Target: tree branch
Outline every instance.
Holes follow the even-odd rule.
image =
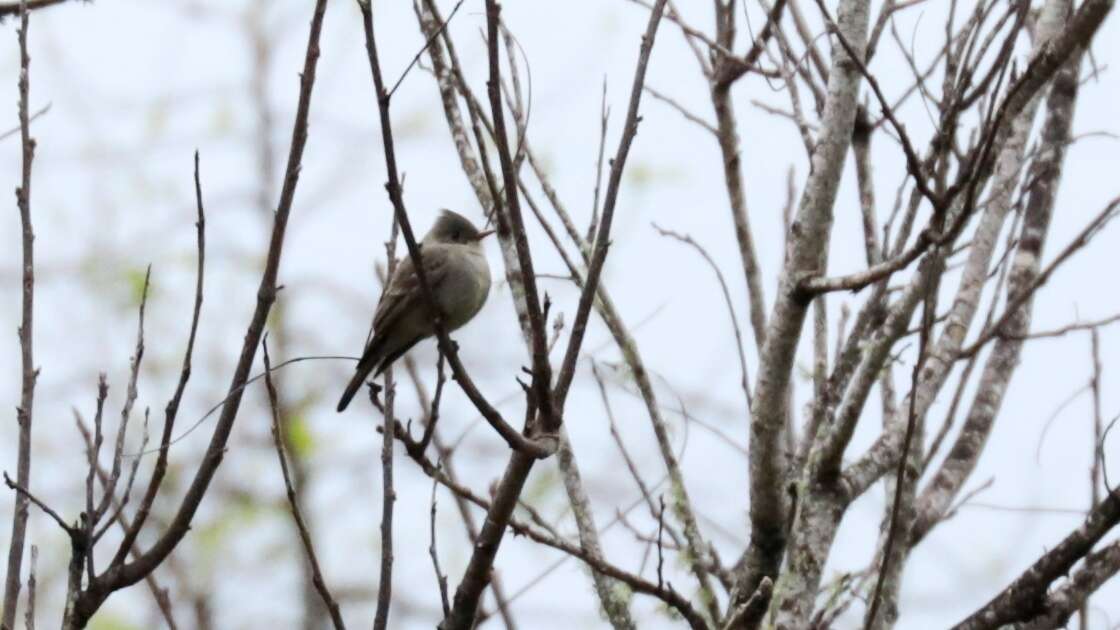
[[[18,82],[21,149],[21,183],[16,189],[22,237],[22,289],[21,322],[19,329],[21,364],[20,402],[16,413],[19,432],[17,451],[16,477],[18,485],[25,488],[30,485],[31,465],[31,439],[34,393],[38,372],[34,365],[33,347],[34,257],[34,234],[31,219],[31,172],[36,143],[30,135],[29,102],[29,58],[27,42],[29,4],[22,2],[14,7],[19,13],[21,22],[18,31],[20,55],[20,70]],[[9,630],[14,627],[17,604],[21,587],[21,572],[25,542],[28,513],[28,495],[21,494],[16,497],[12,518],[12,531],[9,547],[2,616],[0,627]]]
[[[985,605],[955,626],[953,630],[987,630],[1018,621],[1028,621],[1045,612],[1046,594],[1051,583],[1069,571],[1076,562],[1087,555],[1095,544],[1120,521],[1120,492],[1114,491],[1092,510],[1082,525],[1067,536]]]
[[[271,431],[275,448],[280,465],[287,498],[292,515],[298,530],[299,536],[312,572],[312,583],[328,609],[331,621],[336,630],[344,630],[345,626],[341,616],[339,607],[326,585],[313,544],[311,536],[303,517],[289,471],[286,455],[281,434],[283,430],[277,391],[272,379],[272,368],[268,350],[267,335],[262,342],[262,346],[265,375],[265,381],[272,420]]]
[[[563,363],[550,398],[533,402],[554,404],[554,410],[545,410],[545,419],[549,412],[561,417],[567,392],[572,380],[590,310],[605,260],[616,201],[628,152],[637,130],[639,106],[646,70],[666,0],[659,0],[649,21],[639,56],[627,116],[617,154],[613,162],[605,195],[600,225],[596,231],[596,242]],[[485,523],[463,578],[455,594],[452,612],[440,623],[441,630],[464,630],[470,626],[489,572],[518,497],[534,461],[516,451],[512,456],[500,482]],[[492,36],[496,36],[497,5],[493,0],[488,0],[488,16]],[[507,171],[506,176],[507,196],[516,193],[516,179]],[[492,93],[492,105],[499,106],[497,95]],[[534,379],[539,377],[534,359]],[[547,343],[542,333],[541,343]],[[546,418],[545,430],[550,428]],[[496,54],[492,43],[491,54]]]
[[[300,174],[303,152],[307,139],[307,123],[319,52],[319,39],[327,1],[317,0],[312,17],[287,167],[274,220],[266,261],[257,295],[257,301],[231,382],[228,397],[224,403],[205,455],[188,489],[168,527],[148,551],[135,560],[118,566],[112,566],[83,591],[76,605],[74,621],[79,627],[85,623],[112,592],[133,584],[152,572],[171,552],[188,532],[192,521],[224,456],[226,445],[239,409],[244,388],[277,291],[277,279],[286,229]]]

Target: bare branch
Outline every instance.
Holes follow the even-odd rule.
[[[230,394],[223,407],[205,455],[188,489],[167,529],[149,550],[134,561],[111,567],[85,589],[76,603],[72,620],[78,626],[84,624],[112,592],[135,583],[149,574],[169,555],[190,529],[190,524],[224,456],[225,448],[240,406],[244,384],[248,378],[266,322],[277,292],[277,278],[286,229],[299,177],[303,153],[307,138],[307,123],[319,52],[319,38],[327,0],[317,0],[312,17],[289,157],[272,231],[256,304],[230,385]]]
[[[27,0],[24,2],[15,2],[0,4],[0,20],[9,17],[17,15],[21,15],[26,11],[28,12],[45,8],[65,2],[67,0]],[[89,3],[91,0],[82,0],[83,3]]]
[[[664,103],[682,115],[685,119],[698,125],[710,133],[714,135],[718,136],[719,132],[712,124],[686,108],[682,104],[670,97],[648,86],[643,86],[643,90],[649,94],[654,98]],[[589,241],[593,241],[593,238],[588,238]]]
[[[755,67],[773,33],[777,30],[786,4],[786,0],[776,0],[773,6],[769,9],[765,25],[747,53],[742,59],[734,56],[717,57],[713,80],[713,91],[725,91],[729,86]],[[719,13],[717,31],[721,32],[717,38],[723,47],[730,49],[734,31],[733,21],[735,5],[734,2],[719,6]]]
[[[543,431],[548,434],[558,432],[561,421],[560,406],[553,397],[551,366],[548,359],[546,319],[542,314],[542,303],[539,297],[534,270],[518,196],[517,175],[505,127],[505,118],[502,105],[499,48],[500,5],[494,0],[487,0],[487,39],[489,51],[489,78],[487,83],[496,148],[501,166],[505,196],[504,205],[498,195],[494,195],[499,235],[505,238],[510,234],[518,256],[521,283],[528,319],[529,342],[532,361],[532,382],[533,396],[541,414]],[[609,197],[608,188],[608,203],[614,203]]]
[[[764,577],[760,582],[758,587],[746,602],[736,609],[723,626],[723,630],[730,630],[740,627],[756,627],[765,614],[773,592],[773,583],[770,577]]]
[[[411,70],[419,60],[422,55],[430,48],[446,29],[450,22],[454,17],[463,3],[463,0],[459,0],[453,8],[448,17],[428,39],[425,43],[424,47],[416,53],[408,65],[394,84],[388,93],[388,98],[391,98]]]
[[[432,442],[437,450],[440,461],[439,467],[430,470],[440,472],[439,479],[424,468],[424,472],[438,482],[440,477],[458,485],[458,478],[453,463],[453,449],[443,444],[437,431],[433,431]],[[490,590],[497,604],[498,611],[508,630],[514,630],[517,626],[509,606],[510,598],[506,596],[499,573],[496,569],[491,573]],[[413,384],[420,407],[426,409],[431,409],[435,407],[434,401],[429,395],[417,368],[414,358],[406,354],[402,359],[409,377]],[[459,493],[452,493],[458,511],[471,544],[478,540],[478,529],[469,499]],[[412,447],[416,444],[411,439],[400,439],[401,432],[395,428],[398,440],[402,441],[409,456],[419,463],[428,461],[418,449]],[[430,416],[425,422],[431,424]]]
[[[1047,118],[1042,130],[1046,156],[1035,163],[1022,226],[1008,280],[1005,313],[987,331],[997,331],[1006,323],[1010,332],[1021,335],[1029,329],[1033,307],[1031,297],[1041,278],[1053,271],[1054,265],[1039,273],[1042,251],[1048,233],[1064,159],[1066,143],[1071,127],[1073,108],[1077,98],[1076,78],[1081,54],[1077,54],[1065,64],[1056,79],[1047,104]],[[912,543],[920,539],[938,520],[975,466],[998,413],[1012,373],[1019,360],[1023,342],[1000,339],[985,363],[977,391],[964,424],[952,448],[919,499],[918,512]],[[1078,249],[1077,241],[1092,234],[1092,230],[1085,232],[1057,258],[1057,263]],[[965,329],[959,327],[956,339],[963,339]],[[959,356],[974,356],[967,348]],[[1103,222],[1108,212],[1097,216]],[[1120,203],[1119,197],[1112,204]]]
[[[658,26],[665,7],[665,0],[658,0],[651,16],[642,42],[621,137],[616,154],[612,161],[604,200],[600,225],[596,231],[596,239],[589,258],[588,267],[568,346],[555,387],[557,407],[562,408],[574,374],[575,366],[582,343],[591,307],[600,279],[610,241],[610,232],[622,177],[629,151],[641,119],[638,112],[648,64]]]
[[[18,82],[21,147],[21,182],[16,191],[22,236],[21,243],[22,297],[19,333],[21,361],[21,375],[20,400],[16,416],[19,429],[17,452],[16,475],[18,485],[25,488],[30,485],[31,465],[31,439],[34,393],[38,370],[34,365],[33,344],[34,260],[34,234],[31,219],[31,171],[36,144],[30,135],[29,98],[29,59],[27,41],[29,5],[26,1],[3,7],[12,10],[9,14],[20,13],[18,36],[20,55],[20,70]],[[28,494],[19,494],[16,498],[13,512],[0,628],[14,628],[17,605],[21,588],[21,571],[25,542],[28,513]]]
[[[745,393],[748,411],[754,406],[749,385],[749,374],[744,354],[742,335],[735,312],[733,302],[727,284],[719,267],[705,249],[687,234],[682,234],[669,230],[663,229],[655,223],[651,225],[663,236],[670,237],[694,248],[704,259],[712,269],[716,275],[721,288],[730,318],[736,342],[736,347],[741,369],[741,386]]]
[[[170,630],[177,630],[178,626],[173,615],[172,606],[167,595],[167,590],[161,587],[152,572],[143,579],[153,596],[154,601]],[[123,512],[124,503],[123,499],[119,501],[114,500],[114,512],[106,521],[100,534],[104,534],[107,528],[114,524],[118,525],[122,532],[127,532],[130,528],[130,522]],[[79,416],[75,413],[75,421],[85,443],[87,451],[92,451],[93,437]],[[97,478],[103,489],[107,486],[109,475],[99,463],[96,470]],[[141,554],[139,547],[134,543],[129,551],[130,555],[135,558]],[[175,566],[174,556],[169,556],[168,561],[169,566]],[[101,536],[95,535],[95,542]]]
[[[1065,627],[1073,612],[1080,610],[1083,615],[1089,596],[1120,571],[1120,542],[1115,542],[1103,549],[1086,556],[1085,561],[1063,586],[1048,594],[1042,608],[1046,613],[1032,621],[1017,628],[1017,630],[1046,630]]]
[[[529,276],[525,282],[533,333],[534,395],[529,401],[548,406],[543,411],[545,430],[556,430],[581,346],[592,301],[601,275],[623,168],[629,148],[637,129],[637,113],[645,73],[657,28],[664,10],[665,0],[659,0],[650,20],[643,40],[627,115],[617,156],[613,161],[599,227],[596,231],[596,243],[581,296],[567,351],[554,390],[548,392],[547,382],[539,383],[542,376],[548,377],[546,341],[543,332],[543,321],[534,315],[535,292],[529,292]],[[441,630],[466,629],[472,621],[482,590],[518,496],[532,466],[533,460],[515,453],[508,464],[463,579],[456,591],[452,612],[440,625]],[[517,222],[515,236],[524,237],[516,204],[516,179],[508,160],[507,150],[503,150],[497,75],[496,44],[498,9],[496,2],[489,0],[487,6],[491,59],[490,93],[499,152],[502,162],[510,214]],[[527,244],[518,243],[519,258],[524,266],[527,259]],[[538,392],[546,392],[548,397],[540,398]]]
[[[785,487],[786,465],[781,440],[787,420],[787,398],[796,347],[800,338],[810,299],[796,288],[805,276],[818,274],[826,266],[836,193],[855,122],[860,76],[845,49],[835,47],[820,137],[812,159],[813,166],[801,200],[786,248],[786,260],[779,284],[778,296],[770,318],[761,355],[758,382],[754,389],[755,403],[750,425],[750,492],[751,542],[741,561],[737,588],[740,597],[744,599],[754,592],[763,576],[776,577],[785,546],[789,503]],[[844,0],[840,6],[840,26],[847,40],[864,45],[868,20],[868,3],[864,0]],[[783,592],[779,581],[776,592]]]
[[[738,126],[730,91],[732,85],[750,67],[733,56],[717,56],[712,59],[713,71],[710,83],[710,94],[717,121],[717,138],[721,153],[724,179],[749,298],[750,319],[757,348],[761,350],[766,338],[766,305],[757,254],[747,209],[739,143]],[[730,50],[734,44],[735,32],[735,3],[716,3],[717,39],[720,45]],[[750,53],[752,66],[765,48],[765,43],[781,15],[786,0],[778,0],[772,9],[762,35]]]
[[[395,404],[396,396],[394,371],[391,364],[384,372],[382,389],[385,393],[383,406],[377,404],[377,388],[371,383],[369,393],[371,402],[383,413],[381,458],[382,470],[382,516],[380,525],[381,553],[376,607],[373,628],[377,630],[385,630],[388,626],[389,614],[392,601],[393,566],[394,561],[393,544],[393,517],[396,494],[394,487],[393,462],[393,428],[395,421]],[[386,254],[388,262],[386,278],[392,278],[397,268],[396,247],[400,224],[394,212],[390,227],[390,237],[386,244]],[[436,405],[442,392],[443,378],[443,356],[441,352],[439,364],[440,380],[437,386]],[[429,439],[437,415],[431,415],[423,436]],[[438,415],[438,410],[433,406],[433,411]]]
[[[1092,321],[1074,323],[1055,329],[1028,333],[1024,335],[1018,336],[1010,334],[1002,334],[1001,338],[1029,340],[1060,337],[1072,332],[1088,330],[1095,330],[1115,323],[1120,322],[1120,313],[1112,316]]]
[[[525,536],[533,541],[558,550],[585,563],[593,570],[618,580],[636,592],[656,597],[680,613],[694,630],[710,630],[705,620],[686,599],[670,587],[660,588],[654,583],[589,554],[579,546],[546,534],[511,515],[507,525],[516,535]],[[413,455],[414,449],[405,448],[424,473],[451,491],[457,496],[490,512],[494,510],[494,503],[483,498],[466,487],[453,480],[422,455]],[[407,443],[412,440],[398,421],[395,428],[396,438]]]
[[[448,596],[448,585],[447,576],[441,572],[438,556],[436,542],[436,515],[437,511],[436,496],[436,489],[438,486],[438,481],[433,477],[431,498],[430,501],[431,506],[430,511],[430,537],[429,554],[432,560],[433,565],[439,588],[443,615],[446,616],[450,614],[450,606]]]
[[[596,167],[596,177],[593,195],[592,214],[589,224],[586,238],[586,242],[594,242],[596,230],[599,224],[600,197],[606,141],[610,110],[607,104],[607,80],[604,76],[602,91],[602,97],[600,111],[600,133],[599,146]],[[658,94],[646,85],[642,87],[656,98],[660,98]],[[687,118],[692,115],[682,107],[678,107],[678,111]],[[542,224],[546,223],[542,216],[534,210],[534,213]],[[562,250],[557,241],[553,239],[557,246],[558,250]],[[675,102],[666,100],[673,107]],[[566,258],[566,254],[561,251],[562,255]],[[704,122],[697,118],[697,122]]]
[[[335,629],[341,630],[345,628],[338,605],[332,596],[324,581],[313,543],[302,514],[291,479],[282,437],[283,426],[277,392],[271,376],[272,370],[268,349],[266,336],[262,343],[263,358],[265,371],[265,381],[272,418],[271,433],[281,470],[290,509],[312,572],[312,582],[328,610]]]
[[[912,371],[908,415],[894,483],[894,495],[891,505],[886,538],[883,548],[882,561],[866,617],[865,626],[868,630],[875,628],[890,629],[898,618],[897,597],[900,569],[904,560],[902,553],[896,560],[893,555],[895,545],[900,536],[906,541],[914,519],[915,488],[920,472],[921,451],[919,437],[919,447],[911,450],[920,419],[916,405],[924,366],[928,357],[928,351],[936,309],[939,282],[932,282],[927,288],[922,311],[922,325],[919,341],[918,356]],[[885,598],[887,603],[881,618],[877,614],[884,599],[884,586],[889,580],[891,593]]]
[[[197,219],[195,224],[197,245],[195,294],[190,327],[179,379],[175,390],[165,409],[165,421],[156,462],[143,497],[130,527],[126,528],[124,536],[109,566],[121,565],[132,548],[149,514],[166,473],[171,438],[180,403],[191,373],[193,350],[199,323],[203,298],[205,259],[205,214],[200,183],[200,157],[197,149],[194,154],[194,178]]]
[[[971,357],[993,339],[1003,335],[1001,330],[1015,315],[1018,311],[1050,277],[1058,267],[1074,254],[1085,246],[1118,214],[1116,210],[1120,207],[1120,197],[1116,197],[1107,204],[1055,258],[1010,300],[1002,315],[972,343],[959,351],[959,357]],[[1024,333],[1012,333],[1021,336]]]
[[[90,525],[95,527],[106,514],[115,495],[116,487],[122,471],[122,462],[124,454],[124,442],[128,424],[135,401],[138,395],[137,386],[139,371],[144,352],[144,317],[150,284],[151,266],[149,265],[145,274],[139,308],[136,344],[130,367],[130,374],[115,443],[110,476],[100,503],[89,516]]]
[[[11,479],[5,470],[3,477],[6,485],[20,496],[34,504],[55,521],[63,530],[72,535],[76,532],[76,528],[66,523],[59,514],[42,501],[36,497],[28,490]]]
[[[52,104],[49,103],[30,115],[29,122],[32,122],[41,116],[44,115],[50,111]],[[6,131],[0,134],[0,142],[16,134],[20,133],[22,129],[22,125],[18,125],[13,128]]]
[[[1039,614],[1045,612],[1046,594],[1051,583],[1069,571],[1076,562],[1086,556],[1097,542],[1120,521],[1120,493],[1113,492],[1094,508],[1082,525],[1072,532],[1054,547],[1044,554],[1028,569],[985,605],[955,626],[953,630],[980,630],[994,628],[1018,621],[1029,621]]]

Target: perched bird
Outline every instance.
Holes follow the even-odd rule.
[[[443,315],[443,323],[447,331],[456,330],[472,319],[481,309],[487,298],[491,284],[490,272],[480,241],[494,230],[479,231],[469,220],[454,212],[444,209],[421,242],[421,259],[432,294]],[[419,341],[435,334],[434,318],[421,286],[411,257],[406,255],[397,266],[380,299],[373,319],[373,333],[337,406],[339,412],[343,411],[369,375],[377,376]]]

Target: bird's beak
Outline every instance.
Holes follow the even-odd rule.
[[[486,237],[490,235],[495,233],[495,229],[489,229],[491,230],[486,230],[479,233],[476,239],[478,241],[480,241]]]

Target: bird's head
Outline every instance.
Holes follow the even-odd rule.
[[[447,244],[477,244],[484,238],[494,232],[493,230],[480,231],[467,219],[461,215],[445,209],[440,214],[424,239],[424,242]]]

